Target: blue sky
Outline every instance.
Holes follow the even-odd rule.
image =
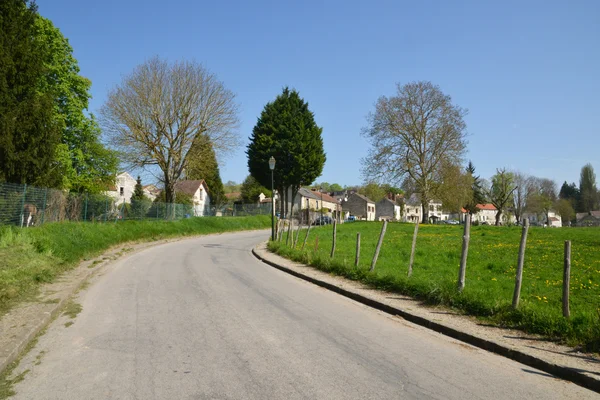
[[[110,89],[136,66],[156,54],[169,60],[192,59],[202,63],[236,94],[241,109],[239,133],[245,145],[221,164],[222,181],[242,181],[248,173],[245,146],[264,104],[274,99],[285,85],[297,89],[307,102],[323,132],[327,162],[320,180],[348,185],[361,184],[360,159],[366,155],[369,143],[359,134],[378,96],[395,94],[395,84],[426,79],[436,84],[460,106],[467,109],[468,151],[465,158],[472,160],[481,176],[489,179],[500,166],[555,180],[559,186],[564,180],[578,182],[581,167],[590,161],[600,177],[600,2],[596,1],[363,1],[208,1],[106,0],[102,1],[38,0],[39,12],[53,22],[71,42],[83,75],[93,81],[90,111],[97,113]]]

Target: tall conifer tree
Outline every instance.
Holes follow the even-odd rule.
[[[208,187],[211,203],[217,206],[223,204],[226,200],[223,184],[221,179],[219,167],[214,149],[209,137],[204,134],[200,134],[196,139],[192,145],[188,155],[186,174],[186,178],[190,180],[197,180],[204,179]]]
[[[268,163],[271,156],[275,157],[274,186],[279,192],[285,195],[291,189],[291,199],[286,199],[286,203],[291,202],[300,186],[310,185],[322,172],[326,157],[323,147],[322,128],[316,124],[313,113],[309,110],[308,105],[299,95],[299,93],[286,87],[276,99],[265,106],[253,130],[247,150],[249,172],[259,183],[267,188],[271,188],[271,173]],[[281,207],[285,204],[280,201]]]
[[[55,92],[39,90],[47,71],[43,61],[45,50],[38,38],[39,33],[35,23],[38,16],[35,2],[24,0],[2,0],[0,5],[0,175],[8,182],[43,185],[47,184],[52,171],[57,146],[61,140],[60,124],[53,115]]]

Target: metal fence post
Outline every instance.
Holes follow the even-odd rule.
[[[108,200],[106,197],[105,202],[105,207],[104,222],[108,221],[107,220],[108,212]]]
[[[26,196],[27,184],[24,184],[24,188],[23,193],[21,211],[21,220],[20,225],[21,229],[23,227],[24,219],[24,214],[25,200]]]
[[[43,204],[42,209],[42,213],[41,224],[39,225],[43,225],[44,224],[46,207],[47,201],[47,196],[48,188],[45,188]]]

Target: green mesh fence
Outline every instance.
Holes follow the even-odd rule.
[[[0,187],[0,225],[14,225],[23,227],[32,226],[38,226],[45,223],[68,221],[95,222],[116,222],[126,220],[140,220],[144,219],[171,220],[201,216],[232,216],[269,215],[271,210],[270,204],[230,204],[200,208],[199,206],[156,202],[149,200],[133,200],[129,202],[123,202],[122,198],[116,199],[106,194],[76,194],[54,189],[33,187],[26,185],[3,183]]]

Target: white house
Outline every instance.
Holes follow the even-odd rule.
[[[154,185],[150,184],[143,187],[144,195],[152,201],[153,201],[160,195],[161,191],[161,190]]]
[[[183,180],[185,181],[180,181],[175,184],[175,193],[184,193],[192,197],[194,212],[194,216],[204,216],[206,207],[207,209],[210,205],[210,198],[208,188],[204,180]]]
[[[111,197],[115,200],[115,205],[120,205],[124,203],[130,203],[137,181],[127,172],[123,172],[118,174],[115,180],[115,185],[110,187],[106,194]]]
[[[405,206],[404,221],[414,223],[422,221],[423,211],[421,199],[419,194],[414,193],[405,201]],[[434,199],[429,201],[428,206],[428,217],[432,222],[452,219],[452,214],[443,209],[442,202]]]
[[[488,203],[486,204],[477,204],[478,212],[473,214],[471,219],[471,223],[476,223],[494,225],[497,212],[496,207],[492,204]],[[467,212],[464,208],[461,211],[460,221],[464,223]]]
[[[527,212],[523,213],[522,219],[529,219],[530,225],[539,226],[547,225],[551,227],[562,227],[562,218],[558,213],[553,210],[549,210],[548,213],[549,224],[544,213],[535,213]]]

